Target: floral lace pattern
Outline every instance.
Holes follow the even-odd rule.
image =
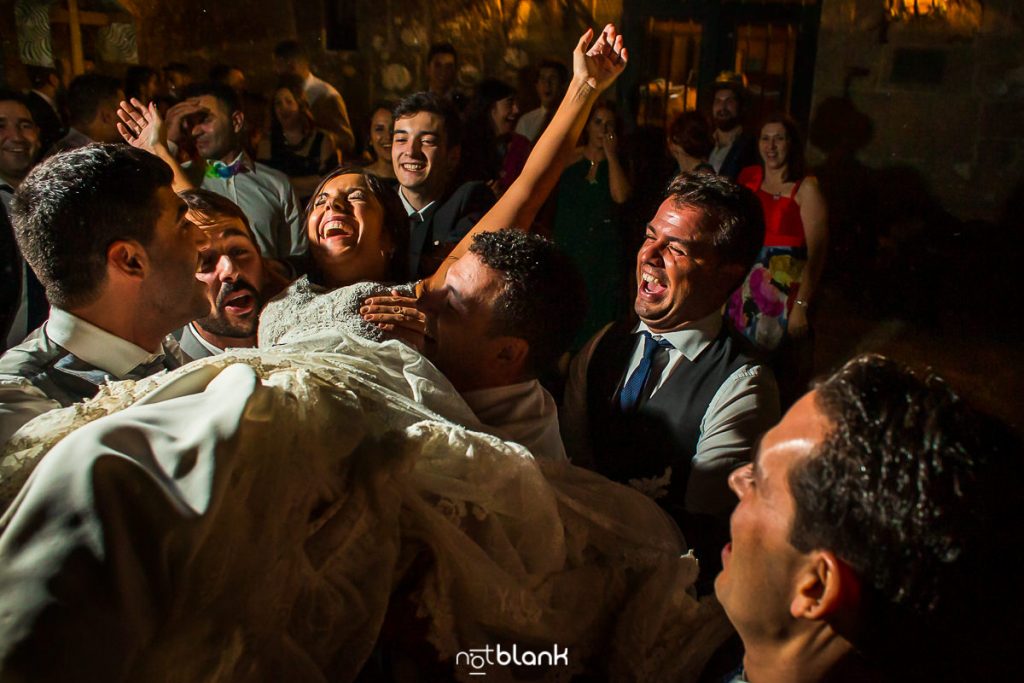
[[[134,680],[234,680],[353,681],[385,629],[395,588],[402,585],[442,662],[462,651],[495,643],[556,644],[569,649],[569,666],[519,672],[533,680],[561,681],[582,670],[613,681],[693,680],[730,629],[720,609],[689,597],[698,569],[675,525],[648,497],[569,464],[537,462],[520,447],[476,430],[473,414],[434,367],[404,345],[369,341],[344,329],[328,329],[288,330],[288,343],[204,359],[158,378],[112,384],[91,401],[48,414],[29,424],[0,460],[0,485],[10,506],[0,527],[0,598],[7,614],[0,636],[35,634],[37,605],[25,596],[48,594],[43,586],[76,585],[76,608],[61,615],[78,648],[102,671],[124,671]],[[149,640],[118,639],[114,648],[88,645],[112,636],[89,630],[94,609],[152,635]],[[71,533],[68,526],[25,527],[25,521],[53,506],[68,510],[90,534]],[[75,553],[105,553],[113,549],[120,555],[103,576],[76,575]],[[100,500],[131,517],[133,525],[111,524],[96,506]],[[173,539],[157,562],[143,551],[151,538]],[[139,585],[160,585],[160,600],[128,599]],[[488,680],[516,680],[515,668],[493,667]],[[38,557],[30,574],[6,574],[28,557]],[[16,529],[22,529],[18,544],[1,542]],[[468,681],[470,672],[454,667],[454,676]],[[160,515],[143,514],[159,501]],[[114,651],[111,662],[93,660]]]

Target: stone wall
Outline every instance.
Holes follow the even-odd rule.
[[[1007,209],[1019,193],[1024,172],[1024,5],[1017,0],[962,0],[946,18],[897,21],[887,16],[879,0],[823,0],[815,78],[810,157],[813,163],[837,165],[859,162],[866,169],[897,180],[912,197],[911,205],[933,204],[959,219],[1004,220]],[[899,196],[883,199],[898,204]]]
[[[206,0],[177,0],[173,4],[131,0],[124,3],[139,19],[139,49],[141,62],[160,65],[169,61],[185,61],[203,75],[210,64],[219,61],[237,64],[246,71],[249,87],[254,92],[267,92],[274,83],[270,56],[275,43],[286,38],[298,38],[310,52],[314,73],[336,85],[345,97],[356,126],[363,122],[373,101],[401,96],[425,86],[423,70],[430,43],[451,41],[460,53],[460,82],[468,89],[485,74],[499,77],[514,83],[543,57],[554,56],[568,62],[571,49],[585,26],[619,20],[623,0],[546,0],[538,3],[525,0],[352,0],[355,10],[347,12],[354,25],[340,28],[355,31],[356,50],[326,50],[326,10],[331,3],[282,0],[227,1],[214,4]],[[532,97],[532,88],[524,88],[524,94]]]

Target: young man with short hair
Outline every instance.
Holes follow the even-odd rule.
[[[483,181],[470,181],[454,187],[461,151],[462,131],[461,118],[451,102],[432,93],[422,92],[405,97],[394,110],[392,157],[395,172],[400,186],[398,192],[410,220],[409,279],[418,279],[433,273],[458,242],[494,204],[495,196]]]
[[[118,103],[125,97],[120,82],[114,78],[98,74],[86,74],[77,77],[70,83],[67,96],[70,115],[69,120],[70,126],[66,135],[52,146],[49,152],[51,154],[78,148],[95,142],[106,143],[121,142],[117,127],[118,119],[117,115]]]
[[[565,353],[583,321],[583,306],[565,306],[566,301],[582,302],[585,296],[582,280],[569,258],[551,241],[535,234],[509,229],[478,234],[467,252],[448,269],[443,289],[429,295],[423,306],[432,314],[432,330],[424,353],[453,384],[480,420],[505,439],[523,444],[538,458],[563,461],[567,460],[558,427],[557,410],[553,397],[539,384],[538,378],[553,373],[561,356]]]
[[[528,138],[531,143],[535,142],[546,125],[563,94],[568,80],[568,71],[565,65],[555,60],[543,60],[539,66],[537,79],[535,85],[537,94],[540,100],[540,106],[522,115],[516,124],[516,132]]]
[[[427,91],[452,103],[457,111],[461,112],[466,108],[469,98],[457,87],[458,65],[458,55],[454,46],[449,42],[433,43],[428,50],[425,70]]]
[[[284,174],[263,164],[253,161],[243,148],[245,119],[237,93],[226,85],[209,83],[190,86],[186,91],[187,99],[168,110],[166,125],[154,107],[144,108],[133,103],[121,102],[121,135],[126,141],[159,157],[175,171],[175,190],[179,192],[198,187],[220,194],[237,204],[246,214],[262,254],[268,258],[281,259],[303,255],[308,249],[308,241],[291,184]],[[186,134],[193,138],[202,162],[179,165],[169,149],[169,143],[178,143]]]
[[[12,218],[20,250],[45,288],[52,307],[48,320],[22,343],[0,357],[0,443],[5,443],[23,424],[42,413],[89,399],[109,380],[138,379],[180,366],[184,359],[170,332],[210,311],[203,285],[196,277],[199,250],[205,238],[186,217],[186,204],[171,190],[171,172],[163,162],[149,154],[121,144],[89,146],[51,157],[33,170],[19,187],[12,204]]]

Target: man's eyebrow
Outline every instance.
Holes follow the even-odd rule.
[[[188,205],[182,200],[177,207],[177,215],[176,222],[179,223],[183,220],[189,209]]]
[[[394,127],[393,131],[393,135],[405,134],[406,135],[410,134],[410,132],[403,128]],[[422,130],[417,133],[421,136],[434,135],[438,135],[438,131],[434,130]]]
[[[691,248],[694,246],[699,244],[699,241],[693,240],[689,240],[668,235],[665,237],[666,241],[677,244],[683,245],[684,247]],[[652,224],[648,223],[646,227],[646,231],[656,231]]]
[[[239,236],[250,240],[250,236],[243,230],[239,228],[228,228],[222,231],[221,236],[224,237]]]

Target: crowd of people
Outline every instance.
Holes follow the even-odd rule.
[[[77,77],[64,90],[54,70],[32,69],[32,92],[0,91],[0,238],[4,258],[3,329],[7,350],[0,360],[0,443],[13,443],[48,412],[90,401],[106,383],[145,378],[238,348],[272,349],[297,328],[349,325],[377,344],[402,344],[430,360],[490,434],[523,445],[537,460],[586,468],[647,496],[673,520],[701,565],[695,593],[716,595],[744,647],[719,673],[734,681],[959,679],[1001,667],[992,571],[1008,544],[1019,553],[1020,525],[1005,493],[1021,483],[1019,443],[1005,428],[975,413],[944,383],[877,355],[855,358],[806,393],[813,371],[812,324],[827,252],[827,208],[805,160],[800,126],[784,114],[746,125],[743,81],[725,74],[711,87],[711,117],[689,111],[671,123],[665,135],[666,187],[653,214],[631,215],[650,188],[636,188],[622,114],[603,96],[629,60],[621,38],[611,26],[581,39],[569,68],[557,61],[540,62],[536,84],[540,107],[520,115],[514,87],[486,78],[471,95],[458,88],[457,52],[449,43],[432,46],[427,61],[428,90],[372,106],[368,131],[354,130],[340,91],[314,75],[299,42],[282,41],[271,56],[279,81],[266,101],[247,93],[242,69],[218,64],[200,84],[186,65],[131,69],[123,81],[93,73]],[[0,665],[30,677],[39,645],[23,632],[0,650]],[[16,549],[0,521],[0,574]]]

